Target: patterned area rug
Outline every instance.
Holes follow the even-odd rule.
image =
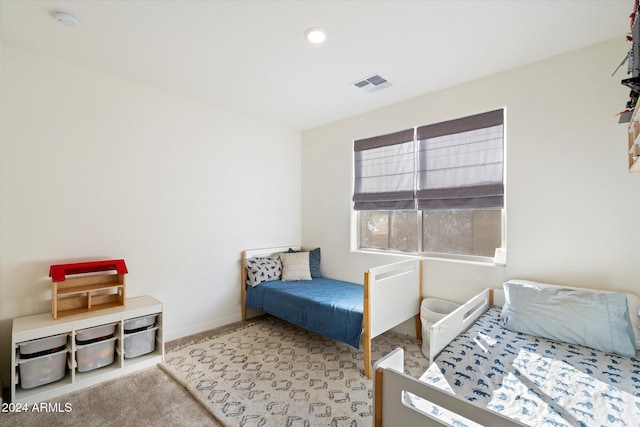
[[[347,426],[351,427],[372,425],[373,405],[373,382],[364,376],[362,351],[349,346],[304,330],[275,318],[269,317],[234,331],[181,347],[167,353],[162,368],[170,374],[226,426]],[[391,331],[373,339],[372,350],[374,361],[398,347],[405,349],[405,368],[408,375],[419,377],[427,367],[427,359],[421,354],[420,341]]]

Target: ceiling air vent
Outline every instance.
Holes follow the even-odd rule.
[[[392,85],[389,81],[378,75],[374,75],[353,83],[354,86],[363,90],[370,93],[379,91],[388,87]]]

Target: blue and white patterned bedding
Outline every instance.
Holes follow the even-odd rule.
[[[468,330],[459,336],[443,350],[420,379],[483,407],[489,408],[511,418],[532,426],[613,426],[640,427],[640,361],[637,353],[634,359],[587,348],[505,330],[500,314],[500,308],[492,307]]]

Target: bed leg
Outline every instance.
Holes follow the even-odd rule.
[[[382,368],[378,368],[375,372],[375,388],[381,392],[375,391],[374,400],[374,427],[382,427],[382,416],[383,404],[382,387],[384,370]]]
[[[370,276],[368,270],[364,274],[364,293],[363,316],[363,333],[362,338],[364,366],[364,375],[371,380],[372,359],[371,350],[371,322],[369,294],[370,280]]]
[[[418,313],[415,317],[416,327],[416,337],[418,340],[422,340],[422,332],[421,317],[420,313],[422,301],[422,276],[423,278],[422,269],[422,261],[420,261],[418,267],[419,276],[418,285],[419,289],[418,290]]]
[[[366,336],[363,345],[364,372],[364,374],[367,378],[371,379],[372,360],[371,347],[371,339]]]
[[[241,288],[241,315],[242,321],[246,321],[246,271],[244,265],[244,263],[247,258],[246,251],[243,251],[241,257],[241,270],[240,274]]]

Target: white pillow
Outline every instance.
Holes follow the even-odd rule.
[[[282,280],[285,281],[311,280],[309,261],[309,252],[296,252],[294,253],[281,253],[280,257],[282,264]]]
[[[630,318],[633,328],[635,340],[635,346],[636,350],[640,350],[640,299],[637,295],[626,293]],[[612,291],[600,290],[594,290],[576,287],[563,286],[536,282],[527,280],[518,280],[514,279],[507,282],[506,283],[520,284],[525,286],[540,287],[552,287],[588,291],[598,293],[609,293]],[[508,307],[508,301],[505,300],[501,314],[502,319],[504,320],[506,316]],[[632,314],[638,312],[638,317]]]

